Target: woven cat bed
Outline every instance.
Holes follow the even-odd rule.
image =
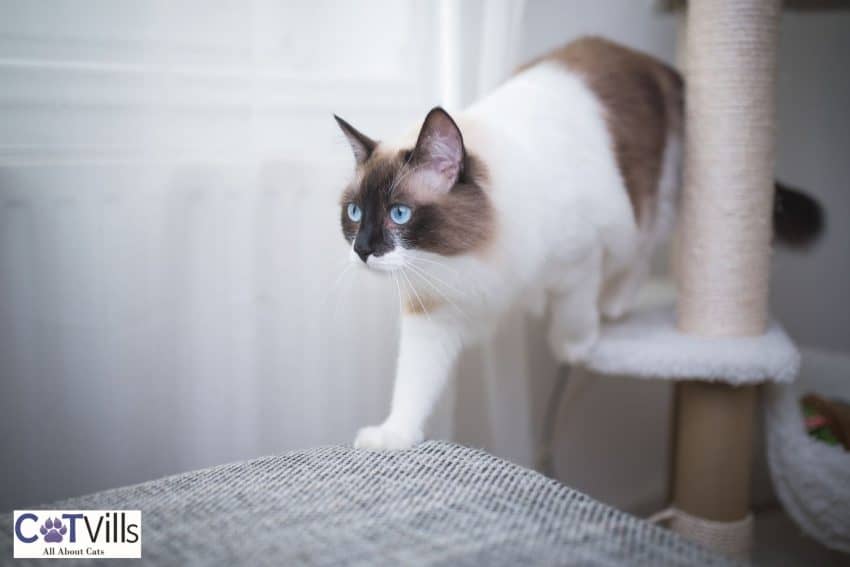
[[[142,509],[142,559],[146,565],[563,565],[728,565],[728,561],[669,532],[604,505],[553,480],[483,452],[443,442],[427,442],[412,450],[400,452],[367,452],[344,447],[320,448],[225,465],[59,502],[53,509]],[[11,562],[11,514],[0,515],[0,562]]]
[[[803,393],[815,391],[830,396],[847,399],[850,389],[846,385],[846,374],[831,377],[815,364],[798,382],[788,385],[769,385],[764,400],[764,415],[767,445],[767,456],[772,480],[780,500],[792,519],[811,537],[832,549],[850,553],[850,453],[842,448],[828,445],[810,437],[804,428],[804,420],[799,401]]]

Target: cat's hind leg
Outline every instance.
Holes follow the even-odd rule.
[[[602,249],[595,247],[583,259],[570,267],[569,276],[563,283],[550,290],[552,305],[548,340],[553,353],[560,362],[576,363],[584,361],[597,341],[599,333],[600,317],[598,306],[602,282]]]
[[[681,144],[678,134],[672,134],[668,138],[664,153],[661,178],[658,187],[654,213],[640,226],[634,253],[627,255],[627,263],[616,275],[605,282],[601,302],[601,310],[606,319],[618,319],[629,313],[636,304],[639,292],[651,273],[652,260],[660,245],[667,240],[674,227],[678,203],[679,188],[681,184]]]
[[[603,316],[609,320],[616,320],[630,312],[636,302],[637,296],[649,273],[650,259],[639,253],[636,261],[628,268],[606,283],[601,297],[600,306]]]

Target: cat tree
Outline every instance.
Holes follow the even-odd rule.
[[[674,530],[717,551],[744,556],[751,547],[753,523],[749,505],[756,385],[768,381],[790,382],[799,368],[799,353],[780,327],[769,320],[767,306],[774,184],[774,156],[776,52],[781,0],[702,0],[689,2],[684,22],[683,63],[686,80],[686,127],[684,187],[674,265],[678,288],[676,309],[648,311],[605,328],[588,366],[597,372],[676,380],[672,506],[659,515]]]
[[[678,327],[684,332],[704,336],[756,336],[764,334],[768,323],[767,302],[774,185],[774,154],[776,53],[781,0],[714,0],[689,3],[686,19],[685,61],[686,83],[686,154],[678,268]],[[684,381],[678,385],[673,500],[679,513],[673,517],[672,528],[733,552],[744,552],[751,546],[750,475],[756,394],[754,387]],[[753,361],[772,349],[753,353]],[[762,376],[765,381],[779,376]]]

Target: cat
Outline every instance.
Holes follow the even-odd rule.
[[[683,130],[683,82],[677,72],[655,58],[593,36],[577,40],[529,64],[492,93],[453,117],[438,106],[429,112],[419,128],[398,140],[376,142],[341,118],[334,116],[353,150],[356,170],[341,199],[341,224],[353,261],[394,278],[402,309],[400,349],[390,413],[382,424],[360,429],[353,445],[369,449],[405,449],[422,441],[425,423],[450,377],[454,363],[464,345],[486,338],[507,310],[523,299],[538,314],[548,305],[552,315],[547,339],[554,355],[563,363],[581,363],[596,343],[602,319],[617,319],[628,313],[649,270],[650,258],[673,228],[680,184]],[[811,240],[819,224],[819,210],[810,198],[780,187],[784,207],[777,209],[776,227],[803,244]]]

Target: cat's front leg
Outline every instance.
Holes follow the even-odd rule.
[[[409,314],[402,317],[400,350],[390,414],[382,424],[360,429],[353,445],[358,448],[387,450],[408,448],[422,441],[425,424],[449,379],[462,344],[459,329],[450,318],[429,317],[422,314]]]

